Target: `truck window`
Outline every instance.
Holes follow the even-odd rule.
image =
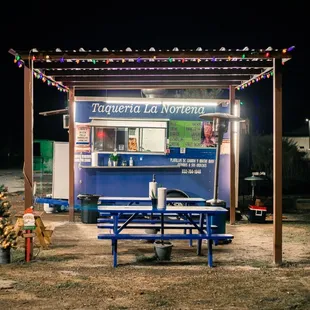
[[[95,127],[94,132],[94,150],[97,151],[106,151],[113,152],[115,148],[116,133],[115,128],[111,128]]]
[[[118,152],[137,152],[142,153],[146,152],[151,153],[164,153],[166,149],[166,128],[150,128],[128,127],[94,127],[94,134],[93,138],[94,146],[94,151],[101,152],[112,152],[116,150]]]
[[[165,134],[165,129],[161,128],[141,128],[141,146],[143,151],[146,152],[164,152],[165,150],[165,139],[166,141]]]

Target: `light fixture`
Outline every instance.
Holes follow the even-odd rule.
[[[159,100],[147,100],[143,99],[143,100],[136,99],[132,100],[128,98],[124,98],[123,100],[122,98],[116,99],[111,99],[102,100],[108,104],[156,104],[154,105],[163,103]]]
[[[244,178],[244,180],[249,181],[251,182],[252,192],[252,199],[254,203],[255,192],[255,189],[257,181],[263,181],[264,179],[260,177],[252,175],[252,176]]]
[[[215,102],[197,101],[168,101],[164,100],[161,102],[165,105],[179,105],[196,106],[217,106],[220,104]]]
[[[143,98],[142,99],[138,98],[107,98],[101,100],[105,102],[108,104],[146,104],[161,105],[159,104],[168,105],[175,105],[196,106],[218,106],[221,102],[217,102],[205,100],[197,100],[185,99],[183,100],[179,99],[176,101],[172,99],[160,99],[156,98],[156,99],[151,98],[147,99]]]
[[[211,121],[213,122],[212,125],[215,138],[217,146],[216,147],[216,156],[214,174],[214,188],[213,199],[207,201],[208,204],[214,206],[221,206],[225,205],[225,201],[218,199],[218,181],[219,175],[220,153],[220,149],[222,142],[224,134],[228,129],[228,125],[230,121],[232,122],[236,121],[241,122],[244,120],[242,118],[226,113],[206,113],[208,114],[203,114],[199,116],[201,119]]]

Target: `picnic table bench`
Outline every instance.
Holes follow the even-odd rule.
[[[208,246],[208,266],[213,267],[212,246],[213,241],[225,240],[229,240],[233,239],[233,235],[229,234],[218,234],[213,231],[216,227],[212,227],[211,222],[211,216],[228,211],[227,209],[220,207],[190,206],[168,206],[163,210],[153,210],[151,206],[140,205],[122,206],[103,206],[99,205],[98,208],[99,213],[104,215],[108,214],[113,218],[109,219],[98,218],[98,228],[105,228],[112,229],[114,233],[102,233],[98,234],[98,239],[112,240],[113,267],[117,267],[117,240],[142,240],[169,240],[173,239],[178,240],[197,240],[197,254],[201,256],[201,250],[202,240],[207,240]],[[155,227],[160,229],[160,234],[152,234],[122,233],[123,230],[127,228],[145,229],[147,227]],[[181,228],[195,230],[199,232],[193,234],[191,230],[189,234],[179,233],[165,233],[166,229]],[[168,215],[176,215],[187,220],[187,223],[169,223]],[[139,223],[136,218],[139,214],[149,217],[144,219]],[[150,218],[150,214],[157,216],[161,219],[155,221]],[[126,220],[120,218],[123,214],[130,215]],[[199,223],[192,217],[199,215]]]

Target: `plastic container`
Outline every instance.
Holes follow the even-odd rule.
[[[211,216],[211,225],[216,225],[217,227],[214,231],[216,232],[214,233],[225,234],[226,232],[226,226],[227,216],[227,212],[223,213],[221,213],[214,215]],[[209,203],[207,203],[207,206],[214,206],[226,208],[226,202],[224,201],[220,201],[222,202],[215,204],[217,205],[213,205]]]
[[[248,218],[251,223],[264,223],[266,219],[267,207],[263,206],[256,206],[250,205],[249,208],[248,214]]]
[[[131,158],[130,156],[129,162],[129,166],[133,166],[134,165],[133,160],[132,156]]]
[[[97,220],[99,216],[98,207],[99,195],[85,194],[79,194],[77,198],[81,200],[81,219],[82,223],[90,224],[94,224],[97,223]]]
[[[159,240],[154,242],[154,248],[155,254],[158,260],[163,261],[169,261],[171,258],[172,248],[173,246],[171,242],[167,241],[162,242],[162,241]]]
[[[0,264],[7,264],[11,263],[11,248],[7,248],[5,249],[0,247]]]
[[[47,213],[52,213],[56,211],[55,208],[55,206],[51,204],[47,203],[44,203],[43,206],[44,211]],[[52,198],[52,194],[46,194],[46,198]]]

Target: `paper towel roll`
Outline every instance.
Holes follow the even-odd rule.
[[[149,198],[152,198],[153,197],[152,192],[153,192],[156,197],[157,193],[157,182],[149,182]]]
[[[91,165],[94,166],[98,166],[98,154],[97,152],[93,152],[91,155]]]
[[[159,189],[158,187],[158,203],[157,208],[160,209],[165,209],[166,207],[167,188],[160,187]]]

